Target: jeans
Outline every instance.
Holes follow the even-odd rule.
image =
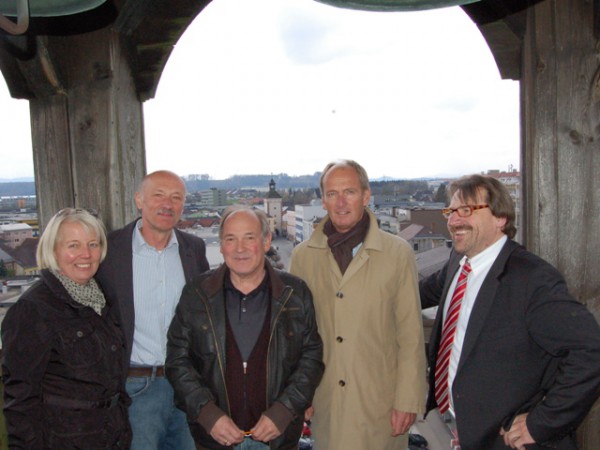
[[[133,435],[131,450],[195,450],[195,444],[189,429],[185,413],[174,406],[174,391],[166,378],[152,376],[150,377],[127,377],[126,390],[133,402],[129,407],[128,412]]]
[[[256,441],[250,438],[245,438],[243,442],[239,444],[234,447],[234,450],[267,450],[269,449],[269,445],[264,443],[260,441]]]

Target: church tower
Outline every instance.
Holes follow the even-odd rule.
[[[282,235],[282,198],[280,194],[276,191],[276,185],[275,181],[271,178],[269,185],[269,191],[267,195],[264,200],[264,209],[267,215],[273,219],[274,223],[274,237]]]

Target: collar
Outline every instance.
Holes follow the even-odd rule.
[[[384,251],[384,247],[377,219],[373,212],[367,207],[366,211],[369,217],[369,229],[365,238],[362,244],[366,250]],[[326,215],[317,226],[315,230],[309,239],[307,245],[310,247],[328,249],[327,238],[323,230],[326,222],[331,219]]]
[[[40,282],[46,285],[46,286],[56,298],[62,301],[64,306],[70,309],[79,311],[78,314],[86,314],[95,315],[96,313],[91,309],[87,309],[81,304],[77,302],[72,298],[67,290],[57,277],[52,272],[50,269],[42,269],[40,274],[41,278]]]
[[[233,293],[239,298],[246,297],[252,297],[256,295],[261,292],[268,290],[269,272],[265,270],[265,275],[260,283],[257,287],[247,294],[244,294],[235,287],[231,280],[230,271],[227,267],[226,273],[224,277],[224,289]]]
[[[136,223],[134,227],[133,238],[133,246],[134,250],[148,249],[157,252],[162,252],[168,249],[173,246],[178,247],[178,241],[174,230],[172,230],[170,239],[168,243],[165,248],[160,251],[146,242],[141,232],[142,226],[142,221],[140,218]]]
[[[202,283],[204,289],[209,297],[212,297],[219,293],[224,287],[226,276],[228,279],[228,267],[223,263],[208,276]],[[270,286],[272,294],[274,299],[278,299],[282,296],[286,286],[281,279],[277,270],[273,268],[269,262],[265,259],[265,269],[267,273],[264,280],[266,280],[267,285]]]
[[[472,258],[468,258],[472,268],[472,269],[477,270],[477,268],[483,266],[487,265],[491,265],[496,259],[500,253],[506,242],[508,238],[506,235],[504,235],[493,244]],[[461,269],[467,259],[466,255],[461,258],[460,263]]]

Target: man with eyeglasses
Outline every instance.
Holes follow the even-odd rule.
[[[455,434],[455,446],[463,450],[524,449],[543,448],[576,449],[575,431],[600,394],[600,328],[590,312],[569,294],[565,281],[556,269],[512,240],[516,233],[514,204],[505,186],[494,177],[473,174],[454,181],[449,188],[450,206],[443,210],[453,242],[453,251],[447,264],[440,271],[420,282],[422,308],[439,305],[430,340],[430,387],[427,405],[428,412],[437,407]]]

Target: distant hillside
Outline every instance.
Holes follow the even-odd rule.
[[[271,178],[275,181],[277,190],[281,191],[289,189],[306,189],[319,187],[320,172],[316,172],[312,175],[290,176],[286,174],[268,175],[236,175],[223,180],[202,179],[194,176],[188,176],[184,178],[188,192],[196,192],[214,188],[228,190],[247,188],[268,190]],[[408,193],[427,188],[427,182],[420,180],[399,180],[393,181],[385,179],[385,181],[371,180],[371,187],[374,193],[378,193],[384,190],[400,183],[405,186],[404,190]],[[28,196],[36,194],[34,182],[20,182],[0,182],[0,196]]]
[[[291,177],[285,174],[273,175],[239,175],[233,176],[224,180],[206,180],[184,177],[188,192],[196,192],[213,188],[229,190],[245,188],[263,189],[268,191],[270,179],[274,179],[278,190],[284,190],[289,188],[296,189],[317,187],[319,183],[320,172],[313,175],[308,175]],[[0,196],[27,196],[36,194],[34,182],[4,182],[0,181]]]
[[[184,177],[188,192],[195,192],[215,188],[228,190],[246,188],[251,188],[268,190],[271,178],[275,181],[277,190],[309,188],[314,188],[319,186],[320,171],[312,175],[290,176],[286,174],[268,175],[236,175],[223,180],[212,180],[200,179],[193,177]]]
[[[9,196],[29,196],[36,195],[35,186],[35,182],[0,182],[0,196],[4,197]]]
[[[0,183],[15,182],[33,182],[35,181],[33,177],[21,177],[17,178],[9,178],[11,179],[4,178],[0,178]]]

